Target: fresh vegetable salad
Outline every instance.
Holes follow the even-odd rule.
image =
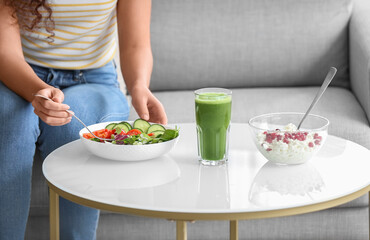
[[[112,139],[111,141],[108,140],[104,141],[94,137],[91,133],[84,133],[83,137],[90,140],[104,143],[105,142],[113,144],[124,145],[136,145],[151,144],[163,142],[171,140],[175,138],[179,135],[179,131],[177,128],[173,129],[166,129],[163,125],[159,124],[152,124],[142,119],[138,119],[133,122],[132,126],[129,122],[112,123],[108,124],[104,129],[97,130],[93,132],[97,137],[103,138]]]

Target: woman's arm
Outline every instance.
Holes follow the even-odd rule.
[[[31,102],[35,109],[35,112],[42,120],[51,125],[62,125],[68,123],[71,116],[64,111],[70,107],[61,103],[64,99],[63,93],[59,90],[47,84],[40,79],[38,77],[27,63],[24,58],[21,43],[19,27],[12,15],[12,11],[10,8],[3,5],[0,0],[0,78],[1,82],[14,92],[28,101]],[[32,95],[36,93],[44,94],[58,103],[50,102],[40,98],[36,98]]]
[[[154,96],[149,89],[149,85],[153,66],[153,60],[150,41],[150,26],[151,4],[151,0],[119,0],[117,7],[117,16],[120,56],[121,68],[123,77],[128,91],[132,97],[132,104],[140,117],[153,122],[158,122],[163,124],[167,124],[167,117],[161,103]]]

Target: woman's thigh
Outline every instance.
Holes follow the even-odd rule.
[[[0,139],[0,174],[1,178],[7,176],[10,178],[13,173],[23,171],[24,164],[26,164],[28,168],[32,166],[33,157],[35,150],[35,145],[39,132],[38,126],[39,122],[38,117],[34,114],[32,105],[27,101],[9,89],[0,81],[0,131],[2,136]],[[27,172],[31,170],[27,169]]]

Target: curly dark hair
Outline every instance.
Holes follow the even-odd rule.
[[[17,21],[21,29],[25,29],[32,30],[36,29],[45,28],[48,33],[50,34],[49,38],[52,38],[54,35],[53,28],[54,30],[54,22],[52,18],[52,10],[47,1],[48,0],[3,0],[3,3],[13,9],[13,16]],[[42,13],[46,11],[46,15]]]

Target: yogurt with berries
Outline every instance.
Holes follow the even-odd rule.
[[[310,159],[321,147],[324,139],[325,139],[327,134],[326,131],[318,132],[314,132],[302,130],[297,130],[297,128],[294,124],[290,123],[283,127],[268,131],[262,131],[257,134],[257,146],[262,154],[269,160],[272,162],[282,164],[298,164],[303,163]]]

